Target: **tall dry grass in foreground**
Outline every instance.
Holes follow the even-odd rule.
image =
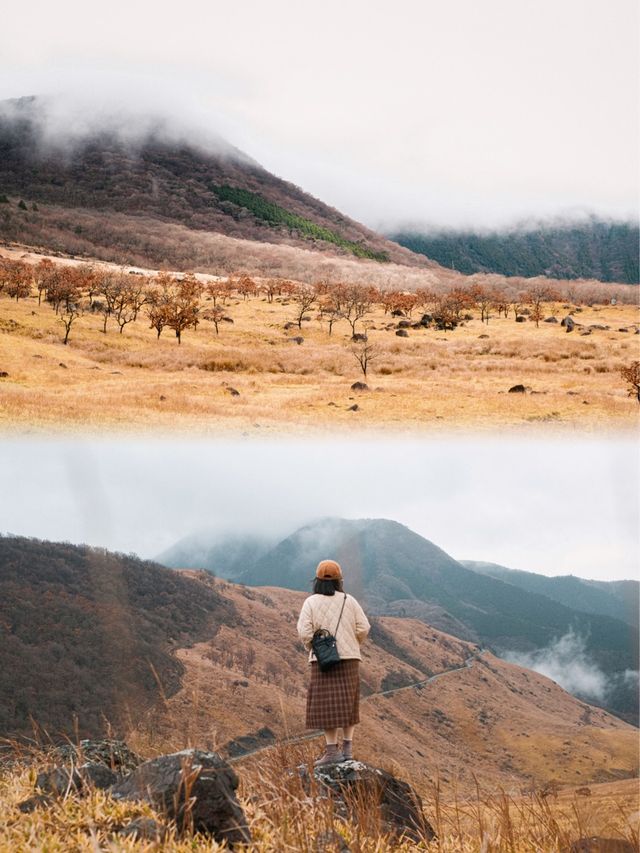
[[[341,819],[333,801],[321,797],[317,786],[305,787],[295,766],[312,763],[315,747],[307,743],[294,746],[280,746],[235,764],[241,780],[239,794],[252,831],[253,843],[248,849],[260,853],[290,851],[313,853],[349,850],[355,853],[380,853],[424,850],[439,853],[557,853],[581,837],[596,835],[625,839],[638,848],[638,794],[637,779],[562,792],[535,792],[525,796],[511,796],[501,791],[476,791],[475,796],[444,796],[437,785],[422,791],[426,815],[438,836],[432,841],[397,840],[382,831],[375,801],[353,801],[350,820]],[[32,814],[22,814],[16,804],[32,794],[37,767],[46,762],[46,754],[34,751],[0,770],[0,853],[83,851],[214,851],[226,848],[200,835],[180,838],[171,826],[163,842],[126,840],[115,834],[118,827],[139,816],[156,817],[147,805],[115,802],[101,790],[82,798],[72,794]]]

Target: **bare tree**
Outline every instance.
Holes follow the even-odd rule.
[[[558,299],[558,293],[546,283],[537,283],[532,285],[524,295],[524,299],[531,307],[531,319],[535,321],[538,328],[540,320],[544,319],[544,314],[543,305]]]
[[[356,345],[351,348],[351,351],[355,359],[359,365],[365,379],[366,379],[370,363],[376,359],[379,355],[377,348],[374,345],[364,341],[362,344]]]
[[[316,300],[316,294],[314,289],[308,286],[300,285],[293,294],[293,300],[297,307],[296,320],[298,328],[302,328],[301,324],[305,314],[314,304]]]
[[[213,323],[217,334],[219,334],[219,325],[225,315],[224,309],[219,306],[209,309],[202,314],[202,318]]]
[[[344,317],[351,326],[352,337],[356,335],[355,327],[357,322],[369,313],[372,307],[372,294],[369,288],[357,284],[353,284],[346,288],[344,298],[342,313]]]
[[[72,326],[79,317],[82,316],[83,308],[80,303],[68,303],[59,314],[58,318],[63,324],[65,328],[65,335],[63,340],[63,344],[67,345]]]

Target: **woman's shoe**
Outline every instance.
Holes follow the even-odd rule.
[[[336,764],[341,762],[344,760],[342,752],[338,750],[337,744],[326,744],[325,751],[321,757],[314,762],[314,766],[318,767]]]
[[[352,749],[353,745],[353,741],[344,739],[342,743],[342,747],[343,761],[348,761],[353,760],[353,753]]]

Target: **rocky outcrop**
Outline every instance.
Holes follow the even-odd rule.
[[[435,839],[435,833],[424,815],[421,798],[410,785],[384,770],[356,760],[350,760],[338,764],[314,768],[312,781],[305,766],[298,769],[309,792],[313,792],[313,782],[320,797],[330,796],[334,801],[336,810],[341,816],[361,822],[365,818],[374,822],[381,833],[390,833],[398,839],[405,837],[417,842]]]
[[[211,835],[221,844],[224,840],[231,847],[234,843],[250,841],[250,835],[244,813],[236,797],[238,777],[228,763],[217,754],[194,749],[190,749],[175,753],[160,756],[142,764],[109,790],[114,799],[147,802],[171,821],[175,821],[179,831],[193,830]]]

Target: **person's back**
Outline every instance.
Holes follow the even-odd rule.
[[[326,741],[326,750],[316,764],[329,764],[351,759],[354,727],[359,721],[359,666],[361,658],[360,645],[369,633],[370,625],[360,605],[354,597],[343,592],[342,568],[335,561],[325,560],[318,565],[314,582],[314,593],[305,600],[297,624],[298,634],[309,654],[311,677],[307,699],[306,726],[313,729],[323,728]],[[340,660],[326,671],[321,671],[312,649],[313,635],[320,630],[325,630],[336,637],[336,646]],[[343,728],[342,750],[337,749],[338,728]]]

